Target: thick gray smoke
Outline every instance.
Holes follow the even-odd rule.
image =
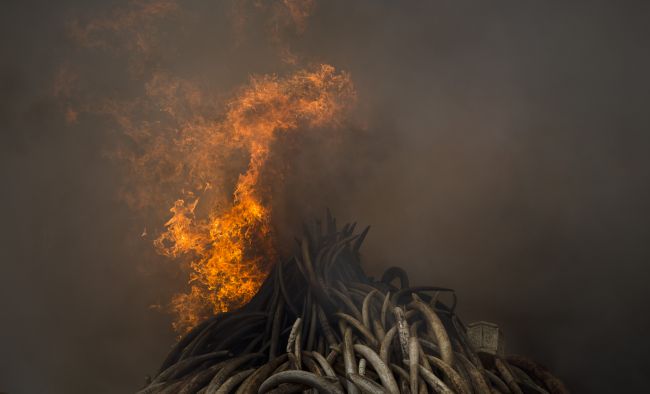
[[[320,1],[301,38],[291,38],[291,49],[314,62],[324,61],[351,73],[360,98],[353,123],[336,144],[324,145],[316,137],[304,136],[300,152],[292,152],[286,181],[274,201],[278,231],[289,241],[303,220],[331,208],[339,219],[373,225],[363,252],[367,270],[375,276],[392,264],[408,269],[413,282],[456,288],[464,321],[487,320],[500,324],[506,334],[509,351],[530,355],[555,371],[576,392],[641,392],[650,382],[645,356],[649,353],[647,308],[650,252],[650,171],[649,52],[647,48],[649,5],[643,2],[433,1],[426,2]],[[107,2],[36,1],[4,4],[0,19],[0,168],[4,217],[0,238],[0,391],[15,393],[112,393],[136,391],[147,372],[154,372],[174,339],[169,316],[155,308],[183,286],[185,277],[176,264],[155,254],[149,239],[140,237],[144,223],[158,226],[117,198],[125,184],[123,167],[106,156],[121,133],[107,120],[80,113],[77,123],[66,124],[61,99],[52,94],[52,81],[63,63],[84,71],[82,92],[95,97],[137,92],[138,78],[163,66],[182,76],[205,75],[225,97],[252,73],[284,72],[262,16],[250,17],[243,36],[234,39],[231,4],[209,5],[191,1],[163,39],[170,52],[155,52],[134,66],[123,52],[81,49],[69,37],[70,21],[107,11]]]

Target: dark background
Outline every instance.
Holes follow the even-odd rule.
[[[530,355],[551,368],[576,393],[644,392],[650,382],[648,320],[650,236],[650,147],[649,6],[647,2],[441,1],[384,2],[344,0],[320,2],[303,35],[292,43],[296,51],[350,72],[360,97],[355,116],[368,122],[364,130],[352,130],[336,149],[322,151],[317,140],[306,141],[276,202],[276,225],[287,238],[298,231],[297,218],[320,214],[328,205],[342,221],[354,220],[374,226],[363,251],[367,270],[377,276],[388,265],[401,265],[411,273],[412,281],[456,288],[460,301],[460,312],[465,321],[486,320],[500,324],[506,334],[508,351]],[[124,183],[124,169],[106,156],[117,133],[107,122],[89,116],[76,124],[66,124],[60,98],[52,95],[52,81],[62,63],[86,67],[86,91],[123,90],[138,82],[120,70],[129,55],[119,51],[89,52],[70,40],[65,28],[72,19],[86,15],[101,15],[120,3],[68,1],[3,1],[0,16],[0,206],[0,391],[15,393],[133,393],[157,367],[172,343],[171,317],[149,305],[164,303],[186,280],[176,264],[154,254],[149,240],[140,238],[144,219],[115,193]],[[202,18],[174,21],[176,51],[158,62],[182,75],[205,74],[225,93],[246,81],[248,74],[281,71],[264,36],[265,28],[253,29],[243,42],[234,46],[226,6],[187,2]]]

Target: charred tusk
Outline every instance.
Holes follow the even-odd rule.
[[[513,365],[517,366],[533,375],[543,383],[550,392],[561,394],[568,394],[569,392],[564,383],[550,373],[546,368],[527,358],[520,356],[508,356],[507,361]]]
[[[241,371],[232,376],[226,380],[216,392],[215,394],[227,394],[229,393],[249,376],[254,372],[254,369],[246,369],[248,370]]]
[[[358,319],[362,319],[361,313],[356,306],[349,297],[348,297],[342,292],[334,288],[331,288],[331,293],[344,304],[351,313]]]
[[[279,342],[280,330],[280,326],[283,315],[284,309],[284,303],[279,302],[276,310],[274,316],[272,326],[271,335],[271,339],[269,353],[269,359],[275,358],[277,354],[277,347]]]
[[[151,383],[158,383],[162,381],[166,381],[172,379],[182,376],[197,365],[203,362],[214,358],[223,357],[229,355],[229,351],[219,351],[211,353],[197,356],[180,361],[169,367],[155,378]]]
[[[258,394],[263,394],[280,385],[286,383],[302,384],[317,389],[319,392],[329,394],[344,394],[340,388],[326,379],[309,372],[303,371],[283,371],[268,378],[259,386]]]
[[[286,353],[279,356],[257,369],[250,375],[244,381],[239,387],[236,392],[238,394],[255,394],[263,381],[279,366],[286,361],[288,357]]]
[[[212,379],[207,386],[206,390],[206,394],[213,394],[217,391],[230,375],[234,371],[242,365],[249,361],[259,357],[263,357],[263,354],[259,353],[255,353],[237,357],[230,360],[223,365],[223,366]]]

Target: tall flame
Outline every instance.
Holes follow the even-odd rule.
[[[344,73],[337,73],[332,66],[322,65],[315,70],[298,72],[287,78],[272,76],[257,77],[230,102],[223,120],[210,126],[213,136],[219,136],[219,142],[229,149],[243,149],[249,156],[247,170],[238,177],[230,206],[221,209],[217,206],[209,207],[207,217],[197,217],[196,210],[200,198],[189,201],[178,199],[170,210],[173,215],[166,224],[166,231],[155,240],[155,246],[160,253],[170,257],[191,255],[190,292],[175,295],[172,304],[178,318],[174,325],[177,330],[184,331],[193,326],[208,314],[222,312],[241,306],[254,295],[265,277],[269,263],[273,262],[275,255],[270,219],[269,196],[264,194],[260,183],[264,168],[268,163],[272,144],[279,134],[303,128],[338,124],[341,115],[354,98],[354,92],[349,76]]]
[[[168,51],[162,32],[177,25],[184,15],[177,0],[126,0],[126,6],[115,9],[106,16],[83,23],[75,21],[69,25],[70,36],[84,47],[123,55],[131,81],[147,80],[131,99],[95,100],[78,97],[74,101],[72,84],[77,78],[71,67],[62,68],[54,88],[55,94],[64,100],[68,109],[67,118],[70,123],[76,122],[78,111],[99,113],[111,116],[127,137],[122,148],[113,154],[128,163],[130,171],[122,197],[135,209],[166,206],[173,201],[163,232],[154,241],[155,249],[163,255],[186,262],[189,274],[187,291],[174,296],[171,305],[177,317],[173,327],[180,332],[186,331],[207,316],[239,307],[255,294],[276,256],[272,226],[270,188],[282,179],[271,156],[281,134],[323,126],[336,126],[356,97],[349,75],[324,64],[281,77],[271,75],[254,77],[223,106],[223,100],[203,83],[211,79],[198,76],[195,81],[178,78],[165,65],[163,53]],[[241,26],[249,9],[271,14],[267,28],[270,43],[278,49],[279,59],[295,66],[300,59],[284,41],[287,31],[301,34],[315,7],[315,0],[234,0],[237,26]]]

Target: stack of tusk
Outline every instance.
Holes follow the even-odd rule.
[[[328,212],[325,230],[317,220],[314,226],[307,226],[296,257],[276,265],[253,299],[241,309],[212,317],[184,336],[170,352],[158,372],[139,393],[232,393],[243,394],[316,392],[337,394],[346,392],[369,394],[427,393],[489,394],[496,393],[569,393],[564,385],[545,368],[521,356],[477,354],[463,324],[455,313],[455,295],[452,289],[433,287],[410,287],[406,271],[392,266],[378,282],[365,275],[359,263],[359,248],[369,229],[355,235],[353,224],[337,230],[335,221]],[[449,305],[439,300],[438,296],[446,293],[452,296],[453,302]]]

